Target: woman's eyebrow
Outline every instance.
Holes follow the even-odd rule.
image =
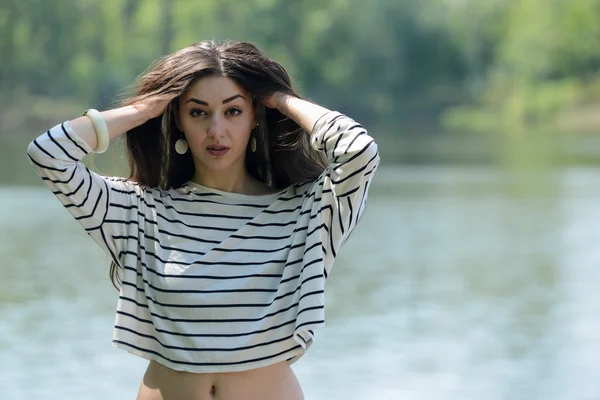
[[[233,96],[226,99],[222,101],[222,104],[225,104],[239,97],[245,100],[245,99],[241,94],[237,94]]]
[[[186,101],[186,104],[190,102],[196,103],[202,105],[208,106],[210,105],[206,102],[205,101],[194,98],[191,98]]]
[[[194,98],[191,98],[186,101],[186,105],[189,102],[193,102],[201,105],[208,106],[209,106],[208,102]],[[241,94],[237,94],[235,95],[230,97],[223,100],[222,103],[223,104],[230,102],[239,97],[245,100],[245,99]]]

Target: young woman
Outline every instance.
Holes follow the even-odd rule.
[[[361,125],[349,118],[303,99],[294,91],[285,69],[248,43],[202,41],[161,59],[140,77],[135,96],[116,109],[100,112],[91,109],[81,117],[56,125],[28,145],[28,156],[37,173],[97,244],[112,258],[110,276],[120,292],[112,344],[150,361],[139,390],[138,399],[302,400],[304,396],[290,365],[304,354],[314,339],[314,330],[324,325],[324,285],[339,248],[353,230],[364,209],[369,185],[379,162],[377,146]],[[100,176],[79,162],[87,153],[104,151],[110,140],[125,133],[131,173],[129,179]]]

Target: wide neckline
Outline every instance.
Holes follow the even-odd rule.
[[[232,192],[225,191],[208,187],[197,183],[190,180],[185,183],[185,185],[198,191],[204,193],[212,193],[231,198],[243,199],[248,200],[260,200],[273,199],[278,197],[289,190],[289,187],[277,192],[260,195],[254,195]]]

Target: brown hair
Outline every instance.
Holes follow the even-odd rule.
[[[201,41],[158,60],[138,79],[134,95],[122,101],[120,105],[130,105],[154,96],[175,96],[161,117],[151,119],[126,133],[126,151],[130,169],[130,179],[144,186],[166,189],[179,187],[192,178],[195,171],[191,152],[181,155],[173,151],[175,142],[182,136],[175,124],[175,113],[178,108],[178,97],[199,79],[206,76],[217,75],[227,76],[254,96],[253,105],[259,126],[253,132],[257,142],[256,152],[247,151],[245,163],[248,171],[255,178],[276,189],[281,189],[291,185],[316,179],[323,171],[326,164],[323,154],[310,147],[308,134],[294,121],[274,109],[266,108],[261,101],[263,97],[278,91],[300,97],[292,87],[289,75],[281,65],[263,54],[255,45],[245,42],[231,42]],[[113,262],[110,269],[110,276],[115,288],[120,281],[117,264]]]

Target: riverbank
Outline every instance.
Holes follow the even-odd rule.
[[[387,164],[422,165],[503,165],[513,168],[534,169],[560,167],[568,165],[600,165],[600,105],[588,105],[562,113],[551,127],[524,129],[517,134],[509,132],[481,133],[435,132],[434,123],[420,129],[397,127],[366,127],[378,143],[383,162]],[[85,107],[73,101],[28,97],[25,102],[29,104],[28,113],[24,112],[24,100],[17,105],[3,107],[0,113],[0,184],[37,184],[39,179],[30,168],[25,152],[29,142],[55,124],[78,116]],[[108,153],[94,156],[94,164],[103,174],[126,175],[128,170],[123,150],[123,141],[118,139],[112,143]],[[91,165],[88,157],[86,164]]]

